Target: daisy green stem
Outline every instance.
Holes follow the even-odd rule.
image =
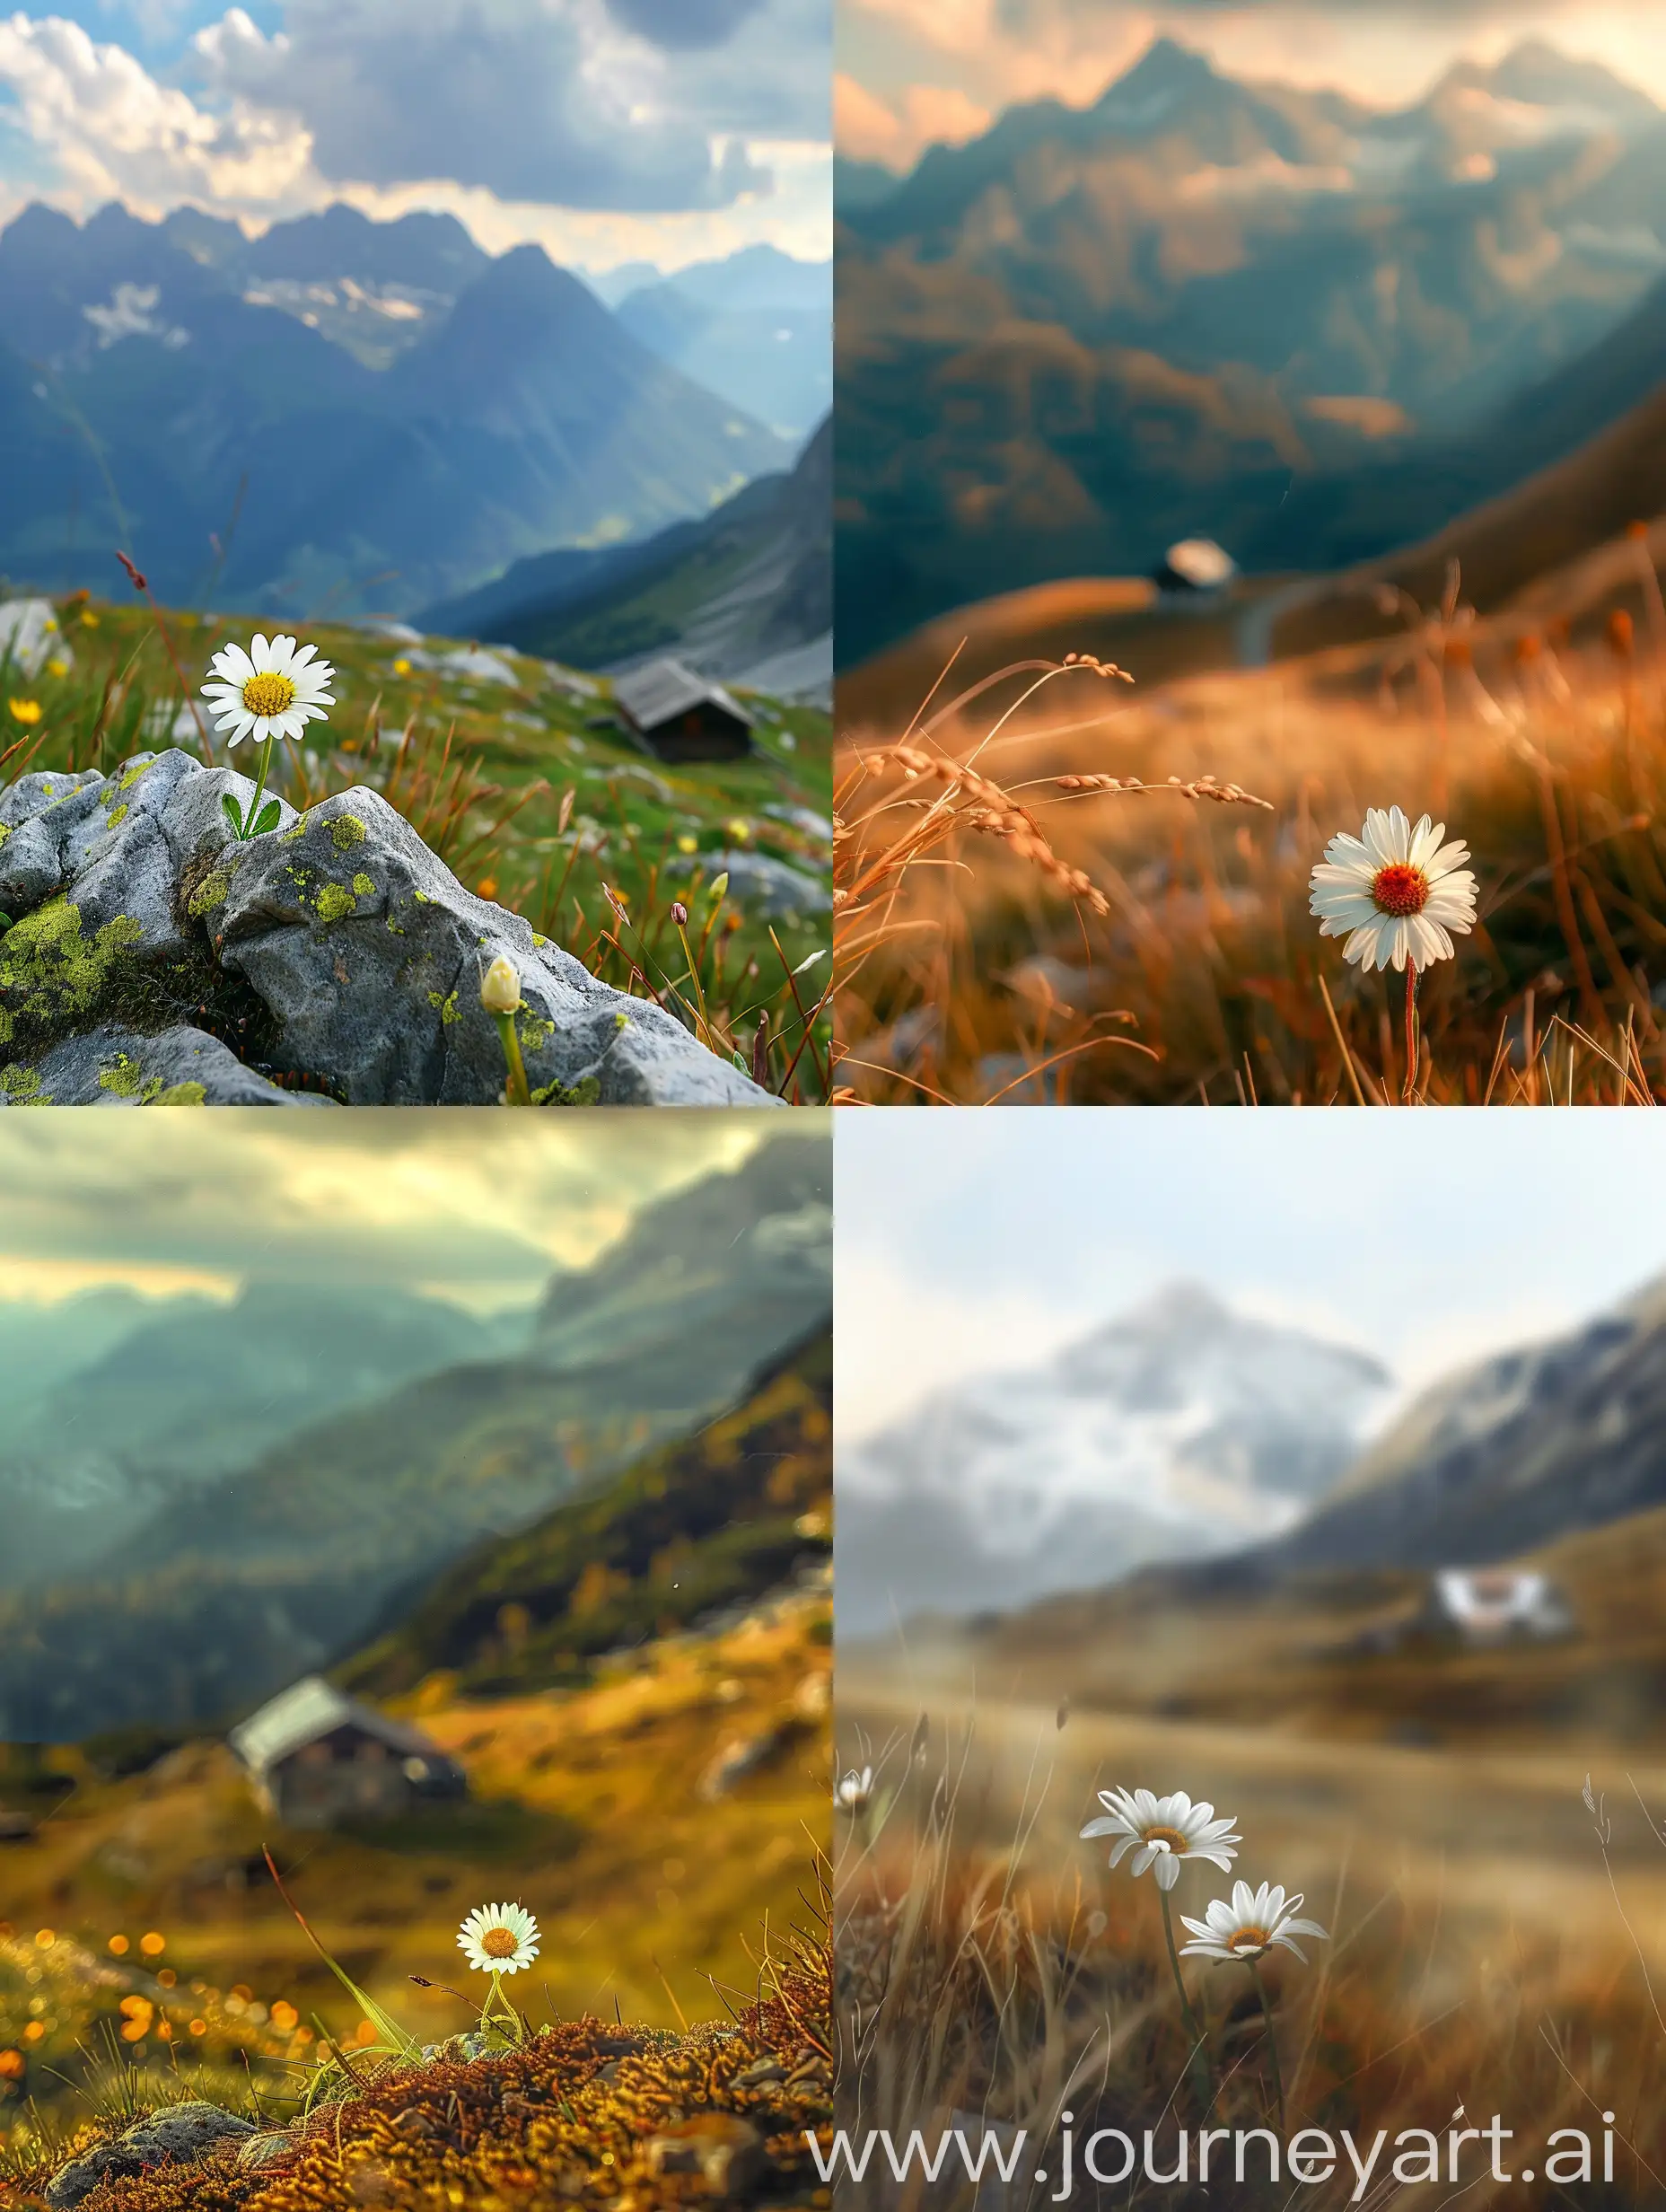
[[[275,742],[271,735],[267,735],[261,743],[255,794],[245,817],[241,835],[245,840],[252,837],[267,786]]]
[[[1173,1933],[1171,1904],[1167,1890],[1158,1888],[1166,1944],[1185,2028],[1193,2045],[1192,2062],[1194,2075],[1206,2113],[1214,2101],[1214,2080],[1206,2036],[1187,1994]]]
[[[1260,2006],[1264,2024],[1278,2116],[1278,2132],[1281,2142],[1288,2138],[1285,2094],[1277,2048],[1276,2036],[1265,1988],[1257,1961],[1250,1959],[1246,1962]]]
[[[1418,1050],[1416,1038],[1416,997],[1417,973],[1416,962],[1408,957],[1407,963],[1407,980],[1405,1011],[1405,1033],[1406,1069],[1402,1097],[1402,1103],[1410,1104],[1414,1100],[1418,1066]]]

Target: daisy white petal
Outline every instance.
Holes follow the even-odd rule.
[[[1109,1864],[1114,1868],[1131,1849],[1130,1873],[1136,1877],[1152,1869],[1160,1886],[1171,1890],[1178,1881],[1182,1863],[1188,1858],[1205,1858],[1228,1868],[1234,1856],[1232,1847],[1240,1841],[1230,1817],[1215,1818],[1214,1805],[1206,1800],[1195,1805],[1184,1791],[1161,1798],[1144,1789],[1132,1793],[1123,1790],[1099,1793],[1108,1814],[1092,1821],[1082,1832],[1084,1837],[1117,1837]]]
[[[539,1949],[539,1931],[534,1916],[517,1904],[504,1903],[477,1908],[462,1923],[457,1941],[476,1971],[495,1974],[513,1974],[530,1967]]]
[[[1293,1938],[1300,1935],[1328,1941],[1328,1932],[1317,1923],[1295,1917],[1304,1899],[1299,1892],[1287,1898],[1281,1885],[1264,1885],[1253,1892],[1242,1880],[1235,1883],[1231,1900],[1216,1900],[1209,1904],[1202,1921],[1182,1915],[1183,1924],[1194,1939],[1181,1946],[1181,1954],[1201,1955],[1226,1962],[1255,1962],[1275,1944],[1288,1948],[1305,1962],[1305,1955]]]
[[[297,648],[294,637],[281,635],[271,639],[257,633],[248,651],[230,644],[213,657],[210,674],[217,680],[203,685],[203,694],[220,715],[231,712],[238,717],[232,744],[250,735],[259,742],[280,738],[299,742],[311,720],[327,718],[326,709],[336,703],[327,687],[335,673],[330,664],[316,657],[316,647]],[[219,728],[231,726],[222,718]]]
[[[1424,814],[1413,827],[1400,807],[1368,810],[1361,839],[1340,832],[1330,840],[1310,878],[1310,910],[1320,922],[1320,935],[1345,938],[1344,958],[1368,971],[1376,968],[1404,970],[1408,960],[1420,970],[1455,952],[1451,936],[1469,933],[1475,924],[1476,877],[1460,865],[1469,855],[1461,840],[1443,845],[1444,826]]]

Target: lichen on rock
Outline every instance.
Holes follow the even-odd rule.
[[[211,1103],[289,1102],[292,1083],[351,1104],[495,1103],[504,1084],[501,1039],[478,998],[479,975],[501,953],[514,964],[523,992],[518,1031],[533,1094],[543,1104],[772,1105],[775,1102],[653,1002],[617,992],[506,909],[469,892],[378,792],[349,789],[300,814],[282,801],[275,830],[240,844],[229,839],[221,800],[248,807],[251,781],[172,750],[135,757],[109,778],[95,771],[27,776],[0,792],[0,1036],[7,1062],[38,1079],[29,1096],[85,1103],[137,1103],[160,1075],[152,1102],[178,1102],[197,1084]],[[145,1083],[133,1092],[114,1050],[144,1066]],[[16,1078],[0,1100],[22,1103]]]

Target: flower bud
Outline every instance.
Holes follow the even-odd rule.
[[[680,900],[674,900],[670,908],[671,917],[675,926],[680,929],[686,926],[688,919],[688,912],[685,904]]]
[[[515,967],[506,956],[499,954],[485,972],[480,988],[480,998],[483,1008],[495,1014],[513,1014],[521,1004],[520,979]]]

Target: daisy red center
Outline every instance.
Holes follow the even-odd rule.
[[[1379,910],[1398,918],[1420,913],[1430,895],[1429,881],[1422,869],[1399,861],[1380,868],[1372,883],[1372,897]]]
[[[518,1948],[518,1941],[513,1933],[505,1927],[500,1926],[488,1929],[481,1939],[481,1948],[489,1957],[504,1958],[513,1955]]]
[[[1254,1950],[1258,1951],[1266,1947],[1269,1939],[1267,1931],[1248,1926],[1236,1931],[1229,1941],[1228,1948],[1235,1952]]]

